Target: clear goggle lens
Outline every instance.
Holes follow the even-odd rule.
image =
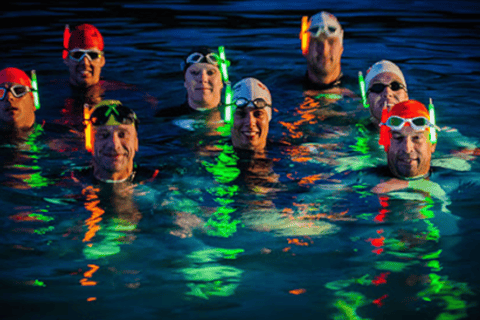
[[[266,107],[270,107],[270,105],[262,98],[258,98],[253,100],[249,100],[245,98],[237,98],[234,103],[237,108],[245,108],[250,104],[251,104],[257,109],[262,109]]]
[[[74,61],[79,62],[84,59],[85,55],[90,61],[100,58],[102,55],[102,51],[93,50],[75,49],[70,51],[69,52],[69,58]]]
[[[210,53],[206,55],[204,55],[201,53],[196,52],[188,56],[185,62],[188,64],[193,64],[203,62],[209,63],[214,65],[218,65],[219,64],[221,60],[219,56],[218,55],[214,53]]]
[[[409,123],[412,128],[419,131],[424,130],[429,127],[434,127],[427,118],[423,117],[418,117],[409,119],[405,119],[397,116],[392,116],[386,121],[385,125],[386,125],[393,130],[397,131],[402,129],[406,123]]]
[[[0,87],[0,100],[3,100],[5,97],[8,91],[10,91],[13,95],[14,97],[19,98],[25,95],[26,93],[31,92],[31,89],[29,87],[21,85],[15,85],[8,88],[4,87]]]

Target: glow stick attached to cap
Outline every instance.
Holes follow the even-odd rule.
[[[310,33],[309,35],[308,29],[309,27],[308,16],[303,16],[302,18],[301,27],[301,31],[299,37],[301,41],[301,46],[302,54],[305,55],[308,53],[309,41]]]
[[[63,38],[63,46],[64,46],[62,54],[63,59],[66,59],[68,55],[68,47],[69,41],[71,34],[70,29],[68,24],[65,25],[65,26]]]
[[[432,100],[432,98],[430,98],[429,101],[428,109],[429,113],[430,123],[434,126],[430,127],[430,140],[432,144],[436,143],[437,142],[437,138],[435,126],[436,126],[435,113],[435,109]]]
[[[35,70],[31,70],[31,81],[33,92],[34,104],[37,111],[40,107],[39,97],[38,90],[38,84]]]
[[[359,70],[358,75],[359,83],[361,95],[362,103],[364,107],[365,108],[369,108],[369,104],[367,103],[366,88],[365,81],[363,75],[364,74],[360,71]]]
[[[88,152],[92,152],[93,150],[93,139],[92,124],[90,120],[90,117],[93,112],[95,108],[91,107],[87,104],[85,104],[84,107],[84,115],[85,135],[85,147]]]
[[[218,49],[220,58],[220,72],[221,70],[222,79],[226,85],[225,92],[225,121],[229,123],[232,119],[232,109],[231,111],[232,95],[233,95],[230,81],[229,80],[228,74],[228,70],[227,68],[229,64],[229,60],[226,60],[225,50],[224,46],[220,46]]]

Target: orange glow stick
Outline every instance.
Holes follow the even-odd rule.
[[[308,16],[303,16],[302,18],[301,27],[301,31],[299,36],[301,40],[301,46],[302,54],[305,55],[309,52],[308,51],[310,36],[308,30],[309,27]]]

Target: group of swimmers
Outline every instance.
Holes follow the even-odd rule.
[[[134,158],[138,148],[138,118],[134,111],[117,100],[103,100],[97,96],[94,100],[87,92],[101,83],[101,71],[106,62],[103,37],[96,27],[89,24],[83,24],[70,31],[69,27],[65,28],[63,60],[69,71],[69,82],[73,90],[84,93],[80,107],[85,115],[84,119],[86,145],[90,145],[93,161],[93,177],[99,181],[114,182],[131,180],[135,173]],[[392,179],[373,189],[378,192],[386,192],[409,186],[404,181],[429,178],[432,154],[435,150],[437,129],[432,111],[420,102],[409,99],[405,78],[400,68],[391,61],[383,60],[374,64],[367,70],[365,80],[360,84],[364,92],[363,102],[371,114],[371,126],[380,131],[380,142],[387,154],[387,160]],[[182,63],[187,99],[182,105],[161,109],[156,113],[156,117],[171,117],[216,111],[228,107],[232,108],[233,120],[231,139],[233,148],[261,153],[265,150],[270,122],[272,118],[272,98],[267,86],[256,78],[244,78],[231,87],[223,69],[227,62],[221,54],[207,47],[198,47],[185,56]],[[303,54],[307,62],[307,69],[303,82],[304,89],[317,92],[347,95],[342,87],[341,56],[343,52],[343,29],[335,16],[323,11],[304,21],[300,35]],[[35,79],[31,79],[25,72],[15,68],[7,68],[0,71],[0,128],[4,133],[12,134],[31,131],[35,122],[35,111],[38,106]],[[232,92],[231,103],[222,103],[222,90]]]

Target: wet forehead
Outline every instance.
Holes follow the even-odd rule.
[[[205,70],[209,71],[210,70],[219,70],[218,67],[209,63],[199,62],[201,63],[195,63],[188,67],[187,71],[193,70],[194,71],[198,71]]]
[[[394,81],[396,81],[403,84],[403,82],[401,78],[396,74],[391,72],[383,72],[385,73],[381,73],[374,77],[370,82],[370,86],[377,83],[388,84],[389,84]]]
[[[403,137],[409,136],[413,136],[424,135],[424,136],[429,133],[428,132],[426,129],[420,130],[416,130],[411,127],[410,124],[405,124],[402,128],[401,130],[393,130],[392,133],[393,136],[405,136]]]
[[[121,124],[119,125],[107,125],[95,126],[94,129],[97,132],[108,132],[112,133],[117,132],[127,132],[132,134],[135,132],[135,128],[133,124]]]

